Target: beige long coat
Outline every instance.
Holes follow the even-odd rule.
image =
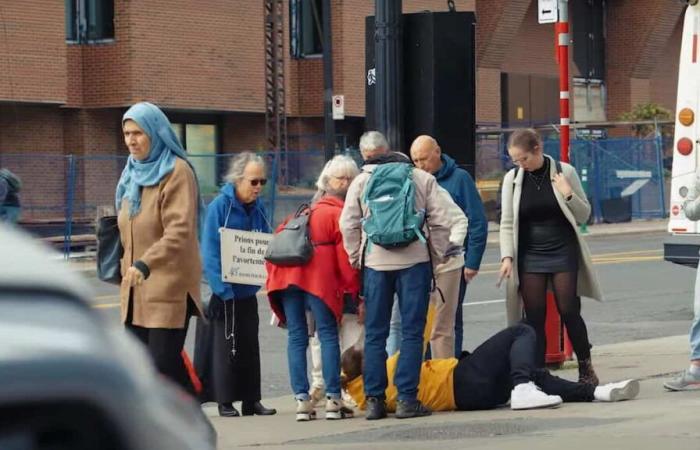
[[[519,293],[518,263],[519,210],[524,170],[511,170],[505,175],[502,190],[502,211],[500,227],[500,244],[501,260],[506,257],[511,257],[513,262],[513,269],[511,277],[507,281],[506,308],[508,326],[517,322],[522,319],[522,300]],[[577,287],[577,295],[604,301],[592,263],[589,249],[585,241],[580,234],[577,225],[586,221],[590,214],[591,208],[583,189],[576,171],[572,166],[566,163],[561,163],[562,172],[570,184],[573,190],[573,197],[567,202],[557,189],[553,189],[558,203],[562,211],[575,230],[579,248],[579,263]],[[550,180],[556,173],[556,164],[550,157]]]
[[[186,319],[188,294],[201,312],[200,287],[202,269],[197,234],[198,191],[194,175],[188,163],[177,157],[174,170],[157,185],[143,188],[141,196],[141,210],[133,218],[129,217],[129,205],[126,199],[122,202],[118,217],[118,223],[124,254],[121,263],[122,277],[135,260],[140,260],[150,268],[150,276],[139,286],[134,287],[132,324],[148,328],[183,328]],[[126,322],[130,287],[123,281],[120,290],[121,312],[122,322]]]

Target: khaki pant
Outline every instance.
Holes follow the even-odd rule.
[[[430,341],[431,353],[432,359],[442,359],[454,357],[455,353],[455,320],[457,308],[461,306],[461,300],[459,296],[460,279],[463,275],[463,269],[459,268],[447,272],[436,274],[436,284],[443,294],[444,302],[437,289],[431,294],[431,301],[435,308],[435,319]]]

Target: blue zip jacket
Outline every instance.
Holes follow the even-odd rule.
[[[457,166],[456,161],[444,153],[441,155],[442,167],[434,174],[439,185],[449,192],[455,202],[462,210],[468,218],[468,232],[464,243],[465,253],[465,267],[475,270],[479,270],[482,258],[486,247],[488,232],[488,223],[481,198],[473,178],[467,171]]]
[[[270,232],[271,231],[266,219],[266,211],[259,197],[248,212],[235,195],[235,189],[232,184],[228,183],[220,189],[220,193],[207,207],[201,246],[203,265],[206,278],[213,293],[224,300],[232,300],[236,298],[245,298],[255,295],[260,288],[259,286],[228,283],[221,280],[221,257],[219,228],[223,227],[248,231]],[[229,219],[225,223],[227,214]]]

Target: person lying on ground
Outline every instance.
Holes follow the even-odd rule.
[[[545,369],[536,368],[535,361],[536,336],[533,328],[525,323],[518,323],[499,332],[480,345],[473,353],[463,352],[460,358],[435,359],[422,362],[418,395],[420,401],[433,411],[474,410],[492,409],[510,402],[511,410],[557,407],[563,402],[590,402],[594,401],[609,402],[634,399],[639,393],[639,381],[631,379],[599,386],[565,380],[552,375]],[[343,384],[361,409],[365,408],[362,380],[363,360],[364,351],[359,343],[343,352],[341,363],[343,374]],[[397,393],[395,386],[390,382],[385,395],[386,411],[391,412],[395,410]],[[393,380],[397,361],[397,354],[387,360],[388,380]]]

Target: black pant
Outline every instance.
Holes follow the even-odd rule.
[[[560,395],[564,401],[592,401],[594,388],[585,384],[567,381],[554,376],[544,369],[535,369],[535,345],[536,338],[534,330],[528,325],[520,323],[501,331],[483,343],[471,354],[464,353],[453,373],[455,402],[458,410],[474,410],[491,409],[507,402],[514,385],[533,381],[546,393],[552,395]]]
[[[201,402],[213,401],[219,403],[228,403],[237,401],[252,402],[261,400],[261,391],[258,302],[255,296],[237,299],[225,302],[216,295],[212,295],[208,311],[208,324],[201,320],[198,322],[195,349],[195,367],[203,385],[203,391],[200,397]]]

